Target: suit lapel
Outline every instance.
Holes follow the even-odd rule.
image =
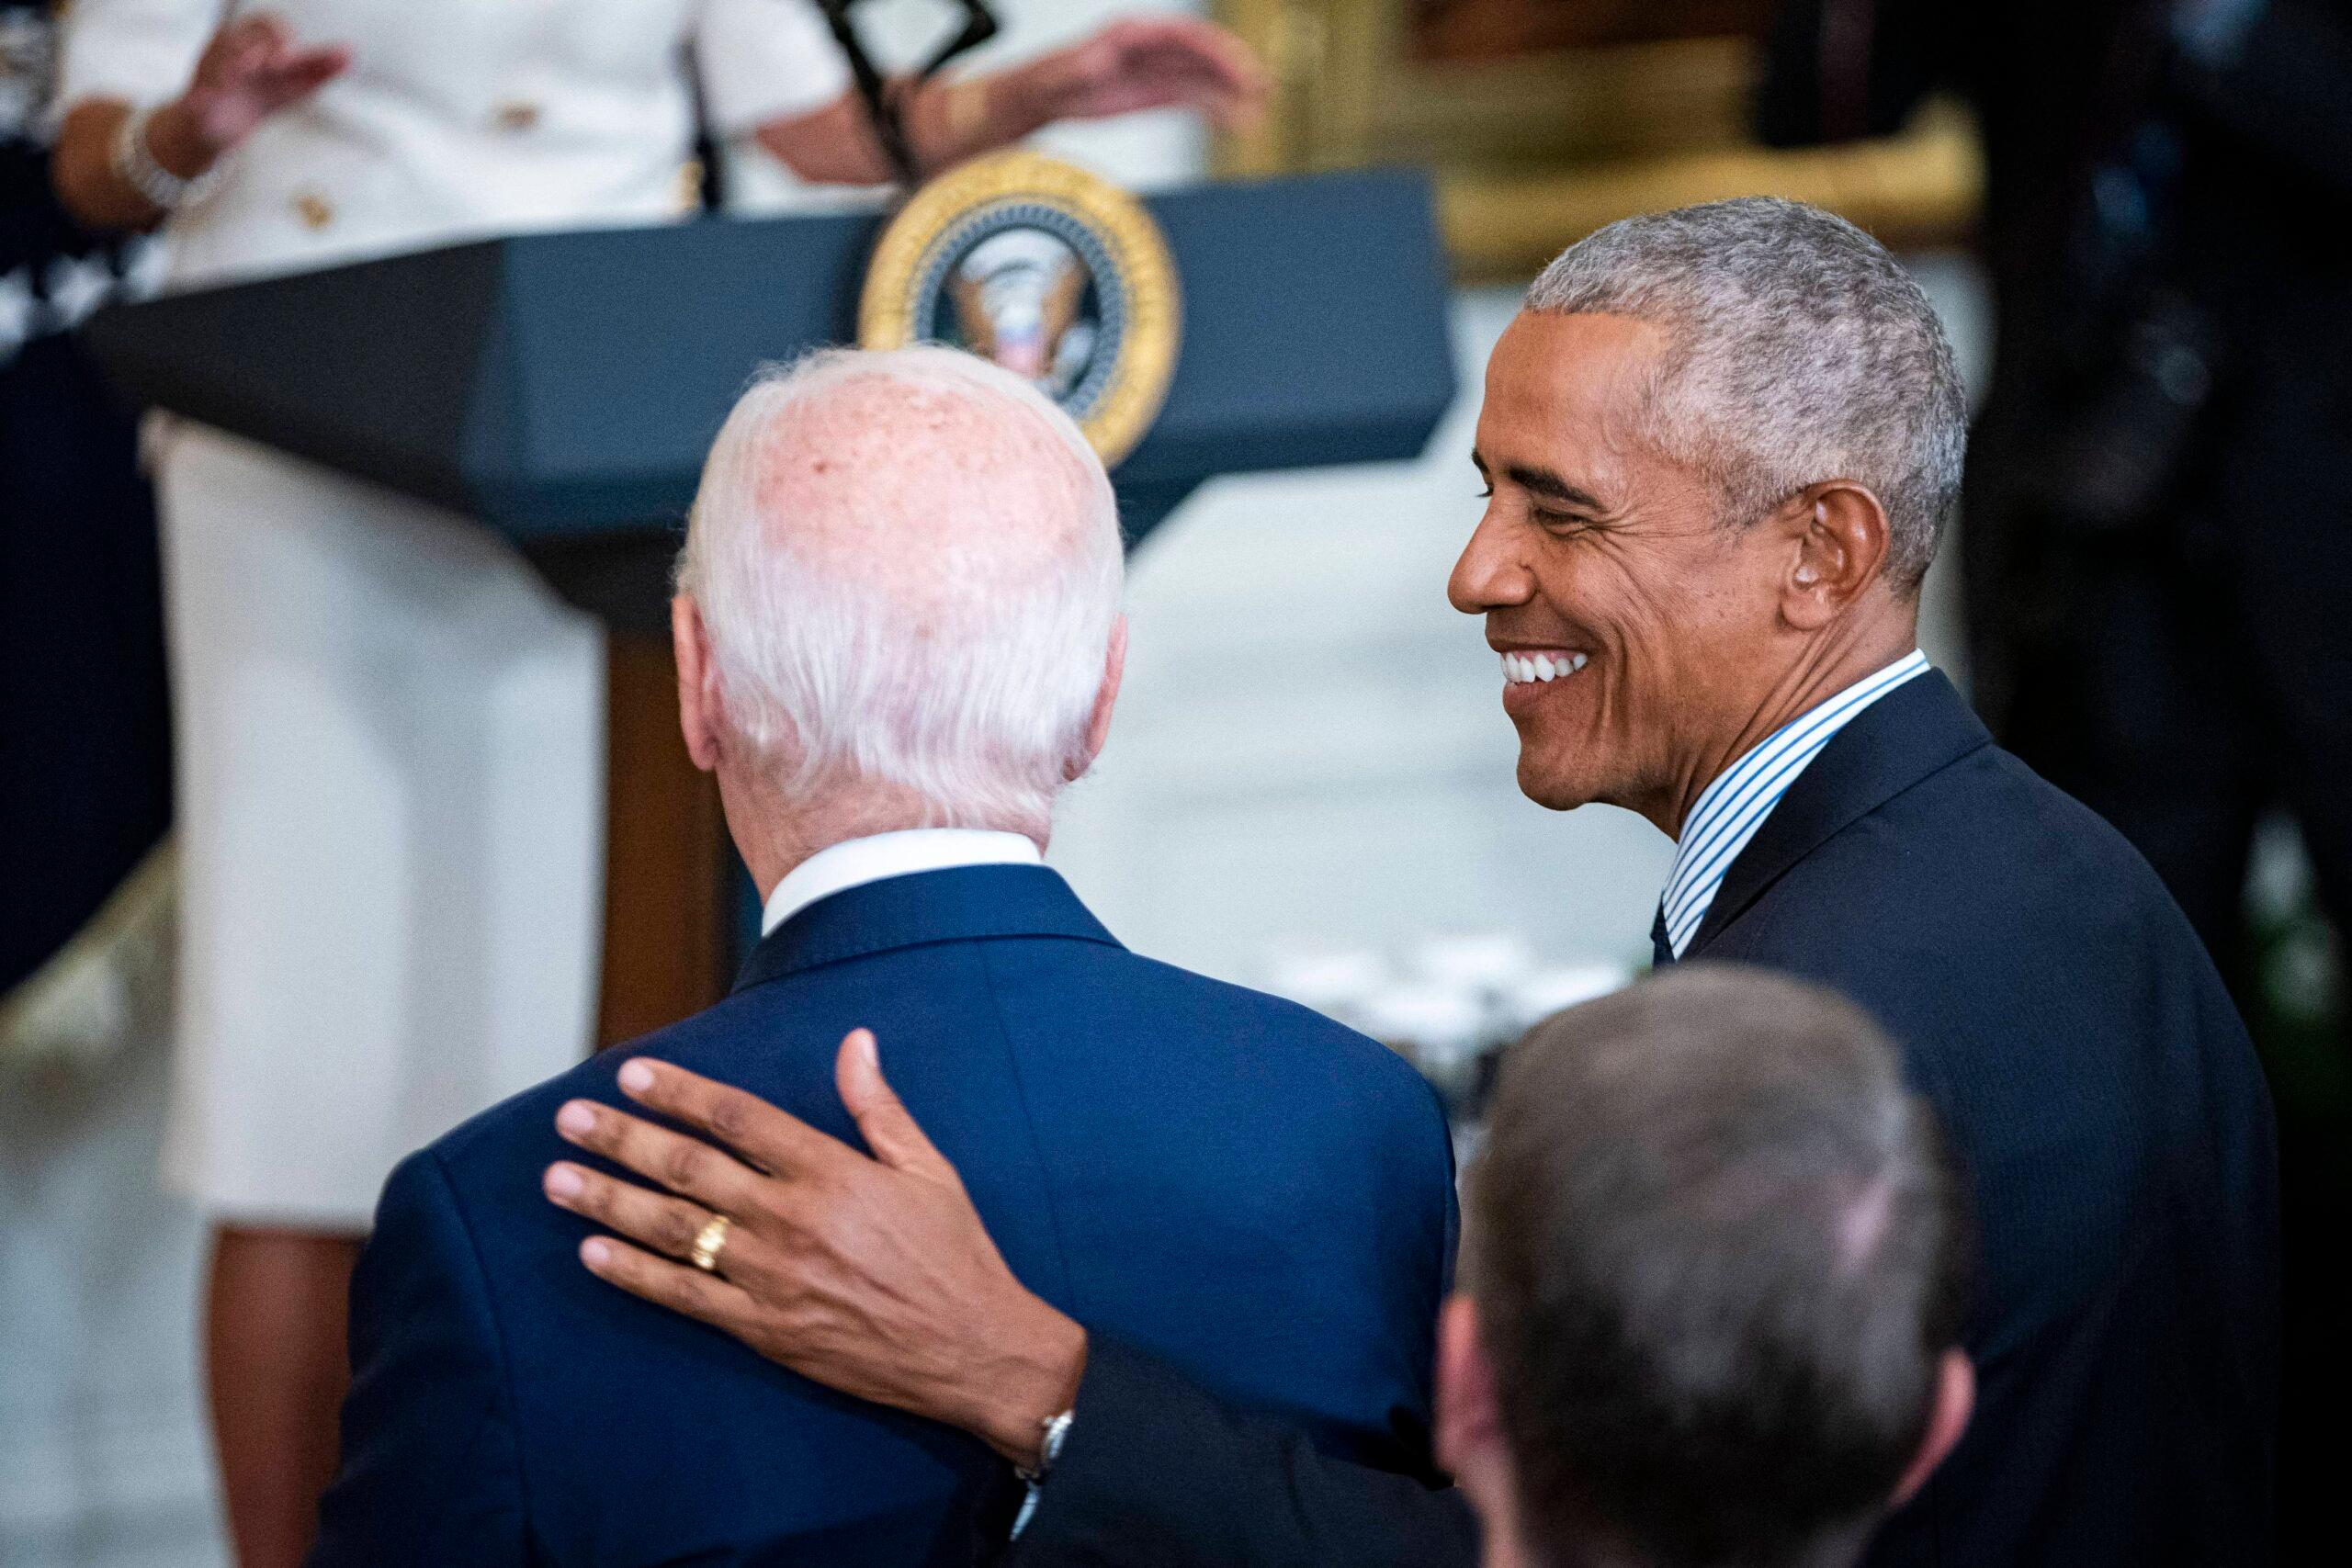
[[[1891,692],[1849,722],[1796,779],[1731,866],[1685,957],[1694,957],[1787,871],[1836,834],[1925,778],[1992,742],[1988,732],[1940,671],[1929,671]]]
[[[1061,937],[1119,945],[1056,872],[1035,865],[981,865],[891,876],[842,890],[800,909],[760,942],[743,965],[734,988],[738,991],[803,969],[903,947],[981,938],[1033,936]]]

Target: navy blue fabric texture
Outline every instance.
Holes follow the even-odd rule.
[[[1028,1286],[1082,1321],[1147,1350],[1225,1399],[1304,1427],[1329,1453],[1395,1471],[1427,1472],[1433,1320],[1448,1281],[1456,1225],[1450,1138],[1435,1096],[1401,1058],[1306,1010],[1136,956],[1115,942],[1050,870],[991,865],[899,876],[845,891],[802,910],[759,944],[733,996],[718,1006],[494,1108],[403,1163],[390,1181],[353,1290],[354,1384],[344,1416],[345,1466],[325,1502],[314,1565],[946,1563],[968,1561],[1012,1493],[1006,1467],[973,1438],[818,1388],[713,1330],[630,1298],[586,1272],[575,1252],[590,1227],[540,1196],[544,1167],[570,1156],[551,1121],[569,1097],[622,1104],[614,1076],[627,1058],[648,1055],[736,1084],[854,1144],[831,1081],[838,1042],[853,1026],[873,1027],[892,1084],[963,1177],[1004,1257]]]
[[[1980,1301],[1967,1336],[1980,1386],[1973,1426],[1921,1496],[1880,1533],[1871,1564],[2178,1564],[2270,1562],[2278,1308],[2276,1156],[2268,1089],[2240,1020],[2200,942],[2148,864],[2112,828],[1996,746],[1944,676],[1931,672],[1888,694],[1822,752],[1737,860],[1686,957],[1754,963],[1829,985],[1871,1010],[1900,1042],[1914,1085],[1934,1102],[1965,1166],[1982,1231]]]
[[[2146,863],[2112,829],[1996,746],[1943,675],[1929,672],[1889,694],[1825,747],[1734,863],[1684,958],[1750,963],[1826,984],[1869,1007],[1901,1044],[1911,1077],[1946,1122],[1979,1211],[1984,1275],[1965,1337],[1981,1385],[1975,1417],[1955,1452],[1871,1545],[1866,1568],[2197,1568],[2275,1562],[2271,1498],[2278,1371],[2278,1255],[2273,1122],[2267,1088],[2245,1032],[2200,943]],[[1205,1397],[1164,1362],[1096,1337],[1068,1444],[1009,1562],[1023,1568],[1469,1568],[1477,1557],[1476,1525],[1458,1491],[1424,1489],[1330,1458],[1293,1434]]]

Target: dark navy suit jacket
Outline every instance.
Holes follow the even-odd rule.
[[[1871,1546],[1871,1568],[2133,1568],[2270,1562],[2278,1295],[2273,1127],[2267,1087],[2242,1025],[2203,948],[2148,865],[2112,829],[1997,748],[1944,677],[1930,672],[1894,691],[1849,723],[1801,775],[1732,866],[1686,957],[1748,962],[1823,982],[1868,1006],[1901,1043],[1913,1081],[1939,1110],[1968,1174],[1982,1232],[1982,1283],[1967,1341],[1981,1382],[1976,1416],[1957,1450]],[[1327,1460],[1269,1424],[1236,1420],[1152,1359],[1098,1336],[1068,1445],[1015,1554],[1022,1564],[1329,1564],[1335,1568],[1466,1568],[1476,1560],[1475,1526],[1459,1497]]]
[[[629,1055],[653,1055],[740,1086],[852,1141],[831,1077],[839,1040],[853,1026],[872,1026],[895,1089],[960,1172],[993,1237],[1023,1281],[1066,1312],[1144,1347],[1223,1397],[1303,1425],[1329,1452],[1398,1470],[1426,1469],[1432,1335],[1455,1237],[1451,1144],[1437,1100],[1401,1058],[1306,1010],[1138,957],[1116,943],[1050,870],[992,865],[916,874],[854,887],[802,909],[760,944],[733,996],[716,1008],[492,1109],[402,1164],[390,1179],[353,1289],[354,1383],[344,1415],[344,1468],[324,1501],[315,1568],[512,1564],[932,1563],[970,1560],[976,1521],[1012,1491],[1002,1464],[972,1438],[815,1387],[712,1330],[629,1297],[586,1273],[575,1253],[588,1227],[540,1196],[543,1168],[567,1155],[551,1118],[569,1097],[620,1103],[614,1074]]]

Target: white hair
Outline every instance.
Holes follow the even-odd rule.
[[[1544,269],[1525,298],[1532,311],[1623,315],[1664,327],[1671,344],[1644,411],[1651,443],[1666,456],[1708,472],[1724,496],[1728,523],[1750,524],[1809,485],[1842,477],[1870,487],[1886,511],[1891,535],[1884,578],[1900,592],[1917,588],[1958,502],[1966,434],[1965,400],[1946,334],[1922,290],[1883,245],[1848,221],[1806,205],[1759,196],[1623,219],[1571,246]]]
[[[1124,565],[1115,500],[1101,462],[1071,419],[1026,380],[967,353],[920,345],[894,351],[826,350],[760,373],[729,415],[705,467],[679,568],[679,588],[695,600],[706,626],[729,728],[775,769],[775,782],[792,800],[863,784],[896,784],[920,797],[933,825],[1043,829],[1060,788],[1084,765],[1086,739],[1119,608]],[[901,451],[918,448],[931,432],[923,412],[945,401],[978,415],[1017,443],[1024,424],[1069,461],[1060,476],[1025,470],[1030,483],[1016,498],[1000,471],[994,493],[987,468],[939,494],[923,525],[972,523],[945,550],[926,540],[892,553],[881,539],[852,559],[802,547],[795,519],[764,515],[776,454],[799,446],[822,471],[827,405],[842,391],[877,383],[922,394],[871,416],[862,431]],[[851,469],[844,501],[854,509],[861,479],[880,491],[888,473]],[[1031,518],[1041,492],[1069,516]],[[1044,528],[999,526],[1010,507]],[[894,592],[891,572],[917,581],[916,594]]]

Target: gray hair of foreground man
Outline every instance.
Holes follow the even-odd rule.
[[[1557,1015],[1515,1049],[1498,1084],[1489,1145],[1471,1182],[1475,1244],[1467,1272],[1514,1470],[1521,1534],[1544,1562],[1656,1567],[1845,1564],[1857,1554],[1928,1446],[1929,1466],[1959,1429],[1931,1439],[1962,1308],[1967,1236],[1961,1195],[1927,1103],[1906,1090],[1894,1049],[1861,1010],[1823,990],[1759,971],[1702,964]]]
[[[1024,379],[965,352],[923,345],[891,352],[825,351],[763,374],[741,398],[715,441],[691,515],[678,585],[700,608],[729,724],[764,760],[775,785],[794,799],[859,784],[896,785],[921,799],[934,825],[1040,829],[1059,789],[1085,765],[1085,739],[1119,605],[1124,564],[1114,499],[1102,466],[1071,419]]]
[[[1607,226],[1563,252],[1531,286],[1525,306],[1535,311],[1619,315],[1652,322],[1670,334],[1669,356],[1648,395],[1644,436],[1662,454],[1714,477],[1731,524],[1756,520],[1810,484],[1840,477],[1857,481],[1876,494],[1890,522],[1886,581],[1901,591],[1917,587],[1958,501],[1966,434],[1966,402],[1947,337],[1920,288],[1880,243],[1844,220],[1812,207],[1776,198],[1749,197],[1630,218]]]

